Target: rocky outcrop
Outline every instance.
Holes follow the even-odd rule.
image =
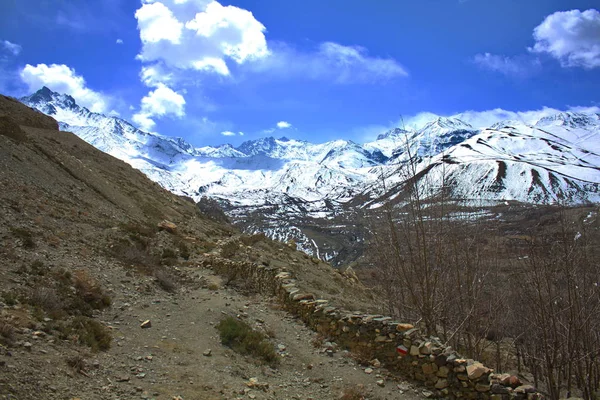
[[[332,306],[328,300],[315,298],[313,294],[302,291],[298,286],[291,272],[254,263],[236,262],[208,254],[203,266],[211,268],[220,274],[241,279],[254,286],[255,290],[266,295],[275,296],[288,311],[296,315],[314,330],[336,341],[337,344],[366,359],[376,359],[391,371],[419,382],[428,388],[435,397],[493,400],[530,400],[543,399],[543,395],[532,386],[524,385],[514,376],[495,374],[493,370],[474,360],[464,358],[453,349],[445,345],[437,337],[429,337],[412,325],[395,321],[390,317],[353,312]]]

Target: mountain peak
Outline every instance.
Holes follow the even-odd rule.
[[[424,129],[435,127],[439,127],[449,129],[474,129],[471,125],[457,118],[453,117],[439,117],[425,125]]]
[[[53,102],[55,105],[59,105],[63,108],[74,109],[78,109],[79,107],[74,99],[71,95],[58,93],[53,91],[46,86],[43,87],[31,95],[25,97],[21,99],[22,102],[32,104],[38,104],[50,106]]]
[[[409,131],[401,128],[394,128],[390,130],[377,136],[377,140],[380,140],[385,139],[391,137],[403,136],[410,132]]]
[[[53,97],[59,93],[56,93],[52,91],[52,90],[45,86],[43,86],[43,87],[31,95],[24,98],[33,103],[39,103],[48,102],[52,101]]]
[[[581,128],[600,124],[600,117],[596,114],[588,114],[576,112],[563,112],[542,118],[534,125],[539,126],[558,125],[573,128]]]

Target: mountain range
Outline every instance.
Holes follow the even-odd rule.
[[[232,219],[248,232],[264,232],[271,237],[282,240],[294,239],[302,250],[334,263],[352,258],[352,243],[365,239],[354,233],[352,216],[360,209],[376,208],[390,200],[399,201],[407,180],[414,175],[428,197],[446,190],[452,198],[462,201],[545,203],[581,204],[600,201],[600,115],[566,112],[543,118],[533,124],[516,121],[503,121],[484,129],[476,128],[457,118],[436,118],[417,131],[397,128],[381,134],[373,141],[361,144],[348,140],[337,140],[319,144],[294,139],[270,137],[247,141],[236,147],[230,145],[194,147],[184,140],[142,131],[123,119],[92,112],[78,105],[71,96],[54,92],[45,87],[20,100],[27,105],[55,118],[63,130],[72,132],[99,149],[127,162],[170,191],[198,200],[204,196],[218,199]],[[344,236],[348,241],[332,240],[332,235]]]

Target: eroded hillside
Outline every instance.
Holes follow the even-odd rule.
[[[329,299],[332,304],[352,309],[375,310],[379,307],[374,295],[348,274],[337,273],[328,265],[292,249],[289,245],[270,241],[262,236],[243,236],[232,227],[200,213],[191,200],[173,195],[127,164],[101,152],[69,132],[59,132],[56,121],[5,96],[0,97],[0,239],[0,398],[11,399],[118,399],[132,398],[183,399],[286,398],[333,399],[351,391],[364,394],[369,398],[390,398],[401,392],[415,396],[411,385],[398,383],[381,368],[367,375],[347,352],[315,334],[290,315],[285,313],[274,299],[258,295],[251,285],[233,276],[219,276],[206,267],[206,260],[237,260],[276,267],[284,267],[299,278],[301,288]],[[216,325],[227,315],[246,322],[255,330],[265,333],[272,348],[277,352],[278,366],[262,365],[253,358],[239,354],[220,343]],[[375,384],[385,378],[388,384]]]

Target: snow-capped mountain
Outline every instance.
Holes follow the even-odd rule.
[[[456,118],[437,118],[418,130],[393,129],[380,135],[372,142],[361,144],[344,139],[317,144],[294,139],[270,137],[247,141],[236,147],[230,145],[195,147],[185,141],[142,131],[120,118],[94,113],[78,105],[71,96],[55,93],[45,87],[20,101],[58,119],[62,130],[71,131],[98,148],[129,163],[169,190],[199,200],[203,195],[219,199],[233,218],[249,231],[263,231],[279,239],[295,239],[305,251],[337,263],[347,253],[349,246],[362,240],[356,233],[356,210],[376,207],[389,200],[399,201],[407,180],[416,173],[424,194],[433,195],[445,187],[456,199],[498,202],[509,200],[534,203],[565,201],[573,203],[600,202],[600,116],[595,114],[563,113],[541,119],[532,125],[517,121],[503,121],[485,129],[478,129]],[[403,173],[406,165],[412,165],[411,174]],[[345,238],[344,246],[331,235]]]
[[[521,122],[505,121],[479,131],[469,131],[462,137],[459,130],[442,136],[452,139],[446,148],[428,160],[417,158],[414,170],[419,177],[422,193],[434,193],[444,187],[449,188],[452,196],[457,199],[502,201],[509,200],[531,203],[561,203],[574,204],[600,201],[600,115],[566,112],[542,119],[534,125],[528,125]],[[402,190],[407,178],[400,173],[389,171],[387,177],[387,194],[371,203],[372,206],[396,197]],[[372,186],[370,194],[383,193]]]
[[[44,87],[32,95],[21,99],[23,103],[53,117],[58,121],[61,130],[73,132],[86,141],[99,149],[116,157],[129,162],[137,159],[144,158],[160,164],[170,163],[178,156],[183,154],[192,155],[197,151],[189,144],[179,137],[175,139],[141,131],[123,119],[92,112],[86,108],[79,106],[71,96],[57,93]]]

